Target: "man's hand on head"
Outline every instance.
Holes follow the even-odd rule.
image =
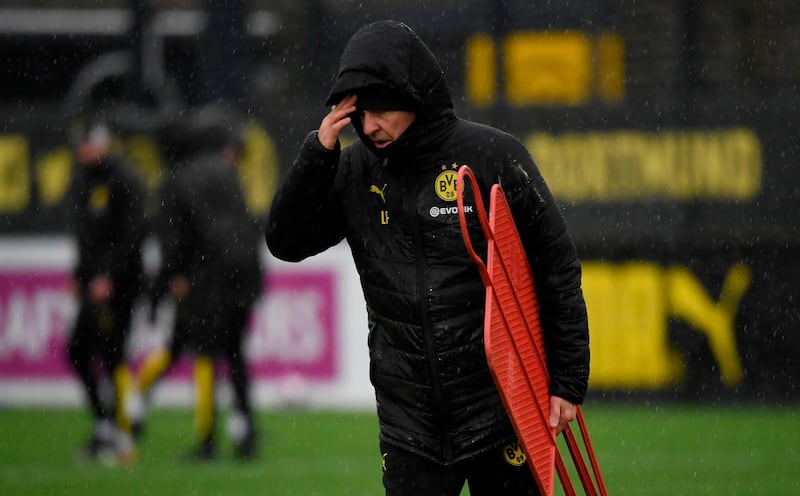
[[[338,104],[333,105],[329,113],[323,118],[318,131],[318,139],[323,146],[329,150],[335,149],[340,131],[351,122],[350,114],[356,111],[356,94],[346,95]]]

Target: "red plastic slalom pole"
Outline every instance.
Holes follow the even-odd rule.
[[[567,496],[575,495],[575,491],[556,445],[556,434],[549,424],[549,376],[547,370],[538,301],[531,271],[503,191],[499,185],[492,185],[490,193],[490,206],[491,218],[487,216],[475,175],[466,165],[459,169],[457,190],[458,212],[461,230],[468,254],[477,266],[486,290],[486,308],[484,338],[488,363],[499,392],[528,460],[529,465],[542,493],[552,495],[555,469]],[[581,411],[578,405],[577,416],[583,441],[598,483],[596,488],[571,428],[565,428],[564,437],[587,496],[607,495]],[[487,257],[485,263],[473,248],[464,206],[464,190],[467,180],[471,183],[480,230],[487,240]]]

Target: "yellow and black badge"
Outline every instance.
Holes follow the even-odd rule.
[[[514,466],[520,466],[526,463],[526,456],[522,448],[519,443],[516,441],[506,445],[503,449],[503,453],[505,461],[510,464]]]
[[[449,166],[445,164],[441,166],[442,172],[435,178],[435,190],[438,197],[446,201],[457,201],[457,194],[456,190],[458,164],[454,163]]]

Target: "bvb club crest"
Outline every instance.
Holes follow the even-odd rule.
[[[527,458],[520,444],[516,441],[506,445],[503,449],[504,458],[506,462],[514,466],[520,466],[527,462]]]
[[[457,170],[460,165],[453,162],[451,165],[441,165],[442,171],[436,178],[434,187],[437,195],[440,199],[447,201],[457,201],[457,193],[456,189],[457,185]]]

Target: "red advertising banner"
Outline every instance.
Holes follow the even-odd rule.
[[[328,270],[293,272],[276,272],[265,276],[265,293],[255,306],[249,325],[245,348],[255,379],[268,379],[291,375],[319,381],[333,380],[337,372],[337,356],[335,343],[336,307],[335,275]],[[78,304],[67,291],[69,273],[63,269],[52,268],[0,270],[0,380],[15,380],[62,379],[73,375],[65,356],[65,348]],[[149,309],[142,304],[136,307],[128,356],[134,364],[166,338],[168,319],[159,319],[153,324],[145,316]],[[185,365],[178,364],[172,374],[181,375],[186,374]]]
[[[62,270],[1,270],[0,275],[0,378],[39,378],[60,377],[72,373],[67,362],[65,346],[68,335],[77,307],[75,302],[67,292],[69,274]]]

